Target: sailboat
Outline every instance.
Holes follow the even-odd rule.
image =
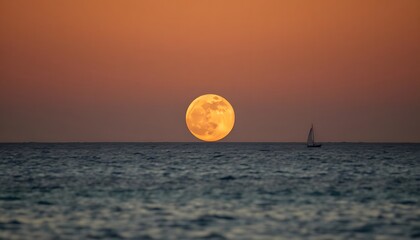
[[[309,132],[307,140],[307,147],[320,147],[323,145],[315,143],[315,135],[314,137],[313,123],[312,125]]]

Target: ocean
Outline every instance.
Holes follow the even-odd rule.
[[[405,239],[420,238],[420,144],[325,143],[321,148],[312,149],[301,143],[21,143],[17,144],[0,144],[0,239],[243,239]]]

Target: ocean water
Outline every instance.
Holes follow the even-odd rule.
[[[326,144],[320,149],[308,149],[304,144],[268,143],[74,143],[52,144],[28,143],[24,144],[0,144],[0,239],[405,239],[420,238],[420,144]]]

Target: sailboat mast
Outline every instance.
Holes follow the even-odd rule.
[[[315,143],[315,133],[314,135],[313,123],[311,129],[312,127],[312,135],[313,143],[315,146],[316,141]]]

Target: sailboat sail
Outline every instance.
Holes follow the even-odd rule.
[[[314,125],[312,125],[309,132],[307,142],[307,146],[310,147],[321,147],[321,144],[316,144],[315,141],[313,126]]]
[[[307,145],[309,146],[314,145],[314,136],[313,127],[311,127],[311,128],[308,135],[307,141]]]

